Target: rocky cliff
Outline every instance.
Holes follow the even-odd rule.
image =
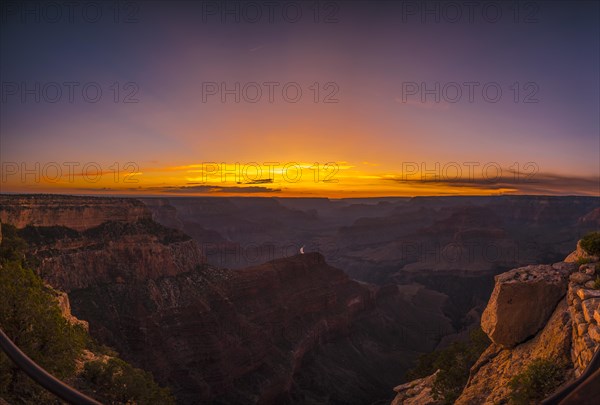
[[[599,258],[585,252],[578,243],[577,249],[563,261],[550,265],[532,265],[515,269],[496,276],[494,289],[481,319],[481,327],[488,335],[492,342],[472,367],[468,381],[456,403],[465,405],[507,403],[511,394],[510,380],[522,373],[538,359],[547,359],[561,368],[562,380],[569,381],[580,375],[587,366],[600,344],[600,291],[594,281],[600,274]],[[434,375],[426,378],[407,383],[395,389],[398,393],[394,403],[433,404],[438,403],[430,393],[435,380]]]
[[[19,228],[27,226],[62,226],[81,231],[98,226],[107,221],[124,222],[133,222],[151,218],[151,214],[142,203],[134,199],[122,198],[106,198],[48,195],[0,195],[0,222],[11,224]]]

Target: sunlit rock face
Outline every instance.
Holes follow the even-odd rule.
[[[455,403],[459,405],[506,403],[511,392],[508,382],[516,375],[522,372],[534,360],[540,358],[551,358],[558,362],[569,363],[571,343],[571,320],[568,307],[565,300],[561,300],[552,313],[548,321],[540,332],[534,337],[512,348],[506,348],[494,343],[482,354],[471,370],[471,375],[468,382],[461,395]],[[574,375],[571,367],[565,371],[567,380]]]
[[[543,328],[558,302],[566,293],[569,270],[567,265],[558,264],[554,266],[546,265],[533,265],[511,270],[495,277],[495,286],[487,306],[482,315],[481,324],[482,328],[494,343],[506,347],[511,347],[534,335]]]
[[[573,325],[571,359],[574,366],[576,376],[579,376],[585,369],[591,360],[595,352],[600,345],[600,291],[597,287],[595,280],[600,273],[597,268],[600,264],[599,262],[593,262],[580,266],[578,271],[573,273],[570,278],[569,286],[567,296],[568,303]]]
[[[22,228],[28,225],[33,226],[62,226],[81,231],[98,226],[107,221],[122,222],[133,222],[151,218],[151,214],[142,203],[134,199],[124,198],[105,198],[45,195],[0,195],[0,222],[7,223]]]
[[[394,390],[397,393],[390,405],[438,405],[444,403],[440,400],[437,400],[433,397],[432,388],[439,371],[438,371],[433,374],[423,378],[417,379],[395,387]]]
[[[510,347],[495,342],[483,353],[471,370],[469,381],[456,403],[465,405],[474,403],[489,404],[502,403],[507,400],[511,392],[508,383],[514,376],[520,373],[534,360],[539,358],[550,359],[565,366],[564,377],[568,381],[581,375],[600,346],[600,290],[596,289],[595,279],[600,265],[598,261],[577,266],[573,261],[583,253],[578,242],[578,249],[567,257],[566,261],[549,266],[530,266],[505,273],[497,278],[494,292],[499,294],[492,296],[482,319],[482,327],[487,324],[486,330],[491,338],[502,323],[511,327],[520,338],[510,338],[507,343],[520,342]],[[547,311],[540,311],[537,305],[548,305],[553,308],[552,313],[539,332],[529,339],[525,337],[524,328],[518,326],[519,322],[527,321],[528,316],[522,317],[516,310],[516,319],[506,316],[493,319],[492,313],[498,313],[498,302],[507,283],[516,285],[506,291],[522,289],[531,291],[531,298],[521,297],[534,315],[533,320],[538,320]],[[559,291],[563,291],[566,282],[566,293],[559,298],[557,306],[552,305]],[[536,289],[547,291],[548,297],[540,297]],[[531,287],[537,283],[542,283],[543,287]],[[591,260],[588,254],[585,259]]]
[[[600,293],[595,279],[600,276],[600,261],[586,254],[578,242],[577,249],[563,261],[549,265],[532,265],[514,269],[499,275],[495,278],[495,286],[481,320],[481,327],[493,341],[472,367],[468,381],[461,394],[455,403],[459,405],[508,403],[511,393],[510,382],[512,378],[521,373],[536,359],[549,359],[562,366],[565,380],[569,381],[579,376],[589,364],[593,355],[600,348]],[[421,404],[435,404],[434,399],[430,397],[433,376],[417,380],[398,386],[395,403],[419,400]],[[574,262],[581,258],[591,262],[579,265]]]

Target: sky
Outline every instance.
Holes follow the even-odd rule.
[[[50,192],[89,194],[351,197],[500,194],[559,194],[600,195],[599,5],[596,1],[503,2],[389,1],[250,1],[91,1],[72,7],[69,2],[3,1],[0,16],[0,192]]]

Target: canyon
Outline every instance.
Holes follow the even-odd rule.
[[[90,333],[99,341],[115,348],[126,360],[153,373],[159,382],[169,385],[181,403],[370,403],[391,401],[395,387],[420,354],[458,338],[464,330],[480,322],[480,317],[494,286],[494,275],[516,266],[553,261],[568,254],[582,234],[598,227],[600,198],[570,197],[483,197],[343,200],[252,198],[133,198],[0,195],[0,222],[16,226],[38,262],[38,273],[53,287],[67,293],[73,315],[89,324]],[[485,256],[491,245],[497,254]],[[303,245],[307,254],[297,254]]]

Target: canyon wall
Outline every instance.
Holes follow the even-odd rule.
[[[90,333],[102,343],[116,348],[123,358],[153,373],[157,380],[172,387],[180,403],[297,403],[318,402],[363,403],[391,397],[388,390],[403,374],[420,352],[433,350],[439,338],[439,330],[424,330],[421,325],[436,325],[445,330],[452,330],[449,319],[440,311],[446,297],[417,285],[404,292],[396,285],[377,287],[352,280],[341,270],[328,264],[324,256],[316,252],[289,256],[258,265],[235,270],[208,265],[196,241],[177,229],[168,228],[153,221],[147,208],[134,200],[51,196],[2,196],[1,221],[19,227],[18,234],[27,241],[38,272],[49,285],[68,293],[72,315],[88,323]],[[163,219],[176,221],[165,207]],[[107,215],[112,210],[124,212]]]
[[[114,198],[86,197],[51,195],[8,195],[0,194],[0,222],[7,223],[22,228],[28,225],[33,226],[62,226],[81,231],[98,226],[107,221],[130,222],[151,218],[151,214],[142,203],[134,199],[126,198]]]

